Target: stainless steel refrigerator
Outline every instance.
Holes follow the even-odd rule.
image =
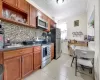
[[[51,30],[51,42],[54,43],[54,59],[58,59],[61,55],[61,33],[60,29],[56,28],[52,29]]]

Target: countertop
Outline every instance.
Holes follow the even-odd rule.
[[[1,49],[0,50],[1,52],[5,51],[14,50],[25,48],[37,46],[41,46],[41,44],[35,44],[33,45],[26,45],[25,47],[25,45],[17,47],[12,47],[6,48],[8,47]]]

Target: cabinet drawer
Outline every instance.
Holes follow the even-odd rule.
[[[14,50],[12,51],[8,51],[4,52],[4,59],[6,59],[19,56],[22,54],[20,54],[21,50]]]
[[[23,54],[32,53],[33,51],[33,47],[29,48],[27,48],[21,49],[21,54]]]
[[[34,49],[34,53],[41,52],[41,46],[35,46]]]

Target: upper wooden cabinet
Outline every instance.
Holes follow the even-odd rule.
[[[45,19],[43,20],[48,21],[48,17],[44,14],[42,12],[42,19]]]
[[[36,27],[36,21],[37,13],[37,9],[31,5],[30,6],[30,25],[34,27]]]
[[[51,27],[56,27],[56,23],[52,20],[50,21]]]
[[[21,80],[21,57],[16,57],[6,60],[4,60],[4,69],[5,67],[4,74],[4,80]]]
[[[2,0],[12,6],[17,6],[17,2],[18,4],[17,0]]]
[[[33,70],[33,53],[27,53],[27,54],[22,56],[22,77],[24,77],[30,74]]]
[[[29,3],[25,0],[18,0],[18,8],[29,13]]]
[[[43,19],[48,22],[48,30],[45,31],[50,31],[50,27],[53,26],[54,26],[55,22],[48,17],[48,16],[38,9],[36,9],[33,5],[29,4],[26,0],[0,0],[0,17],[1,19],[6,21],[9,22],[20,25],[31,27],[35,27],[36,29],[36,18],[38,15],[38,11],[40,13],[40,17]],[[6,10],[8,10],[8,11],[10,14],[6,16],[5,15]],[[16,18],[13,19],[14,16],[13,15],[13,14],[17,14],[15,15],[19,18],[16,19]],[[12,17],[11,15],[12,13]]]

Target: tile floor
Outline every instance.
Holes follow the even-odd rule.
[[[75,76],[74,63],[72,68],[71,66],[70,68],[70,65],[72,58],[66,54],[62,54],[62,56],[57,60],[53,60],[52,62],[42,69],[39,70],[35,72],[23,80],[94,80],[89,76],[87,76],[83,74],[78,73],[78,76]]]

